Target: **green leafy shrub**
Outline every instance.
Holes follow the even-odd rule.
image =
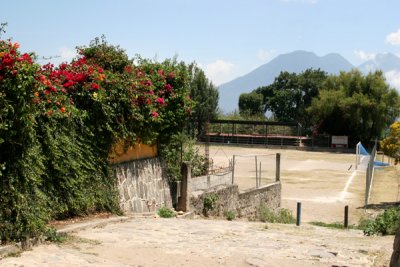
[[[280,223],[287,224],[291,224],[296,222],[296,220],[293,216],[291,211],[288,209],[284,209],[284,208],[277,210],[279,211],[274,212],[270,210],[262,204],[258,209],[257,216],[259,220],[263,222]]]
[[[157,212],[160,217],[165,218],[170,218],[175,216],[175,215],[174,211],[169,208],[165,206],[163,206],[157,211],[159,212]]]
[[[184,133],[178,133],[171,136],[170,141],[165,143],[161,145],[161,154],[168,170],[169,179],[172,181],[178,181],[182,179],[181,174],[181,166],[183,161],[191,161],[191,173],[192,177],[202,176],[206,174],[208,164],[206,158],[200,154],[194,140]]]
[[[382,213],[378,215],[375,219],[365,219],[361,220],[359,224],[359,228],[363,231],[365,235],[375,235],[379,234],[384,235],[391,235],[395,234],[400,227],[400,207],[395,208],[391,208],[386,210]]]
[[[232,211],[227,211],[225,215],[226,215],[227,220],[230,221],[234,220],[235,218],[236,217],[234,212]]]
[[[204,205],[204,210],[207,211],[213,210],[215,207],[216,201],[218,200],[218,196],[214,193],[212,193],[210,194],[204,198],[203,207]]]

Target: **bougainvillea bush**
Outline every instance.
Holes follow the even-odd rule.
[[[113,177],[107,160],[114,143],[122,139],[131,145],[137,142],[150,143],[168,143],[170,136],[181,131],[194,103],[189,98],[187,66],[172,59],[161,63],[139,58],[130,60],[122,49],[117,46],[109,45],[103,40],[96,39],[90,46],[78,48],[79,56],[70,62],[54,66],[50,64],[42,66],[36,64],[34,54],[24,54],[19,51],[19,44],[0,39],[0,177],[1,181],[0,198],[0,234],[2,242],[26,239],[43,233],[49,220],[101,211],[119,212],[117,195]]]

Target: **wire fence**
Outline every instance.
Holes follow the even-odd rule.
[[[279,153],[275,154],[268,154],[246,155],[233,155],[233,171],[232,178],[234,183],[238,184],[240,190],[245,190],[250,189],[257,188],[273,183],[279,179],[280,167],[280,154]]]
[[[233,184],[232,173],[232,165],[229,166],[229,167],[210,170],[209,174],[204,176],[192,177],[191,182],[191,190],[192,192],[201,190],[205,190],[209,188],[221,185],[229,185]]]

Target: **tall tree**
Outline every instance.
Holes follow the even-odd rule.
[[[320,88],[328,75],[325,72],[319,69],[308,69],[299,74],[286,72],[281,72],[279,76],[275,78],[274,82],[268,86],[256,89],[256,91],[264,95],[264,105],[265,111],[271,111],[276,119],[282,121],[296,121],[300,123],[305,131],[308,132],[311,127],[310,115],[305,111],[311,104],[313,98],[317,96]]]
[[[192,119],[195,123],[197,132],[199,134],[204,130],[204,126],[206,122],[210,119],[216,119],[218,114],[218,107],[219,93],[217,89],[212,82],[208,80],[203,70],[198,67],[195,63],[189,64],[190,82],[190,95],[191,99],[195,102],[195,106],[192,112]]]
[[[320,90],[318,97],[314,99],[308,111],[312,116],[316,132],[340,135],[347,135],[355,139],[363,141],[369,141],[372,139],[381,137],[382,133],[395,119],[400,113],[400,99],[396,90],[389,87],[385,80],[383,73],[379,71],[363,76],[357,69],[349,72],[342,72],[337,76],[330,76],[325,82],[323,90]]]
[[[239,109],[240,115],[245,116],[263,116],[265,112],[264,109],[263,99],[263,95],[254,91],[253,92],[247,93],[242,93],[239,98]]]

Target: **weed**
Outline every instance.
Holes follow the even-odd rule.
[[[158,211],[158,215],[163,218],[170,218],[175,216],[175,215],[174,211],[169,208],[165,206],[161,207]]]
[[[364,234],[369,236],[370,235],[379,235],[377,234],[386,235],[394,235],[399,227],[400,229],[400,207],[395,208],[391,208],[386,210],[382,213],[378,215],[375,219],[364,219],[360,221],[359,225],[359,229],[363,230]]]
[[[232,211],[227,211],[226,214],[225,214],[228,221],[231,221],[235,219],[235,213]]]
[[[327,223],[319,221],[313,221],[309,223],[316,226],[331,228],[338,229],[345,229],[343,224],[339,222],[329,223]],[[349,229],[358,229],[358,226],[353,225],[349,225],[348,228]]]
[[[58,243],[63,243],[67,241],[68,241],[69,237],[66,233],[57,233],[56,229],[54,228],[50,228],[46,230],[45,236],[47,241]]]
[[[204,198],[204,210],[209,211],[209,210],[213,210],[215,208],[215,204],[218,198],[216,194],[214,193],[213,193],[209,195]]]
[[[261,205],[258,210],[258,217],[262,222],[279,223],[287,224],[291,224],[296,222],[296,220],[293,216],[291,211],[288,209],[280,209],[276,212],[273,212],[263,205]]]

